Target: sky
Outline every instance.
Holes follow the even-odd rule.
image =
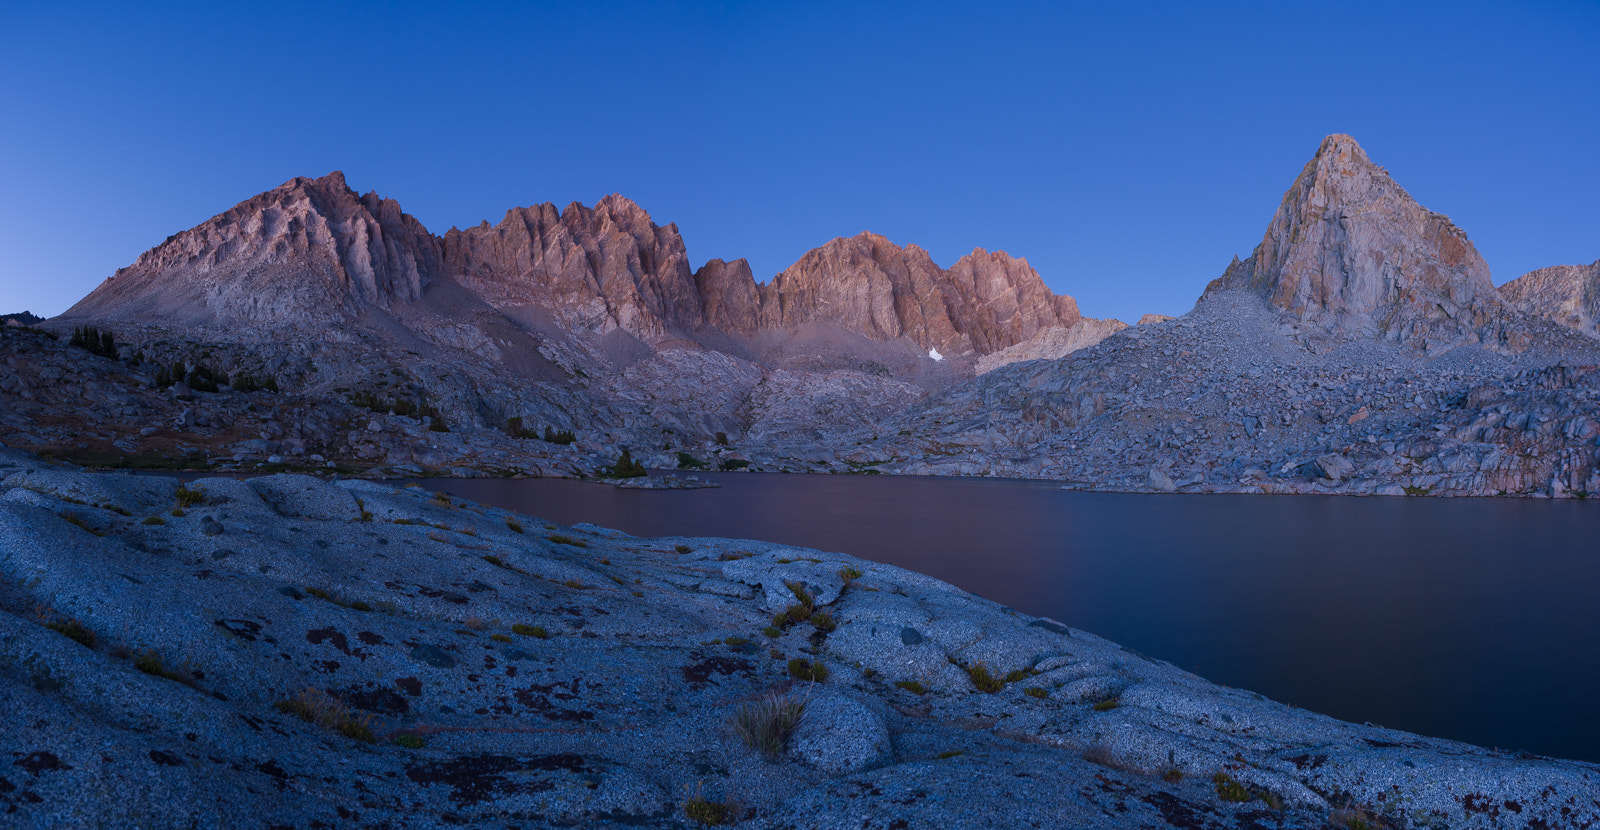
[[[977,246],[1027,258],[1053,290],[1074,296],[1085,315],[1135,320],[1144,313],[1182,314],[1234,256],[1249,256],[1287,188],[1327,133],[1348,132],[1423,205],[1450,216],[1475,242],[1499,284],[1536,267],[1600,260],[1600,60],[1600,2],[1324,3],[799,3],[9,3],[0,14],[0,311],[56,315],[149,247],[287,179],[343,170],[351,187],[393,198],[434,232],[500,219],[514,205],[592,203],[617,191],[682,232],[691,262],[746,257],[761,282],[829,239],[869,230],[924,248],[945,267]]]

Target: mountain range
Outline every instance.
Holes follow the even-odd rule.
[[[129,358],[163,366],[179,362],[275,379],[289,399],[381,411],[429,409],[454,432],[407,451],[408,433],[348,415],[344,437],[312,437],[286,449],[271,434],[206,449],[239,462],[292,452],[398,468],[517,469],[578,473],[627,444],[656,464],[745,462],[753,468],[1024,475],[1120,489],[1344,489],[1482,492],[1491,477],[1507,492],[1588,492],[1594,455],[1504,469],[1425,473],[1360,455],[1361,447],[1407,447],[1442,431],[1438,416],[1488,382],[1515,396],[1531,373],[1600,363],[1600,264],[1540,269],[1497,289],[1469,237],[1446,217],[1422,207],[1347,135],[1327,137],[1286,193],[1257,248],[1206,286],[1193,312],[1174,320],[1148,315],[1137,327],[1082,316],[1073,298],[1052,293],[1025,259],[979,249],[942,268],[923,249],[867,233],[831,240],[762,284],[744,260],[712,260],[693,270],[681,234],[618,194],[592,206],[545,204],[509,210],[499,223],[433,234],[392,200],[351,190],[340,173],[288,181],[154,247],[46,326],[62,331],[85,324],[115,331]],[[494,440],[524,425],[574,431],[574,445]]]

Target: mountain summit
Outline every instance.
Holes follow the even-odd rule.
[[[1422,346],[1473,338],[1500,304],[1486,264],[1464,232],[1447,218],[1420,205],[1347,135],[1328,135],[1285,195],[1262,240],[1248,259],[1235,262],[1207,289],[1246,288],[1261,294],[1271,305],[1329,329],[1362,330]]]

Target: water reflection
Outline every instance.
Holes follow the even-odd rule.
[[[727,474],[720,490],[641,492],[564,480],[428,480],[423,485],[568,524],[587,521],[643,536],[706,535],[761,539],[842,552],[921,571],[1029,613],[1051,616],[1221,682],[1334,716],[1488,745],[1600,762],[1600,730],[1591,710],[1600,679],[1600,565],[1600,504],[1567,501],[1103,494],[1065,492],[1047,482],[882,477]]]

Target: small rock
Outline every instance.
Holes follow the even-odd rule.
[[[202,520],[201,527],[201,532],[207,536],[218,536],[225,532],[224,526],[213,517],[207,516]]]
[[[888,729],[882,718],[864,704],[841,696],[825,696],[810,700],[790,743],[790,751],[805,762],[823,771],[835,774],[845,774],[859,772],[881,764],[891,759],[892,751]]]

